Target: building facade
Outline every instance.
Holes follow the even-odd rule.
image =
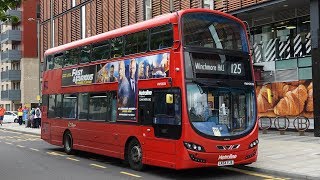
[[[268,109],[259,108],[259,115],[273,118],[278,117],[288,117],[291,121],[301,116],[307,118],[311,123],[311,128],[318,129],[316,134],[320,136],[320,112],[314,112],[315,107],[319,106],[317,102],[313,101],[313,97],[320,96],[320,91],[312,92],[315,86],[320,88],[317,82],[311,80],[318,76],[314,73],[319,73],[313,67],[318,58],[314,54],[319,51],[316,45],[318,42],[319,22],[319,4],[317,0],[213,0],[71,0],[67,1],[51,0],[40,0],[41,28],[41,36],[42,46],[41,57],[47,48],[58,46],[69,42],[88,37],[151,18],[172,11],[191,8],[208,8],[229,13],[241,19],[247,23],[250,32],[251,50],[254,64],[256,68],[256,74],[258,87],[257,90],[258,94],[264,92],[265,89],[270,89],[273,97],[272,102],[267,102]],[[275,109],[284,107],[277,106],[280,101],[284,101],[285,96],[288,91],[300,90],[302,88],[307,93],[303,95],[299,92],[297,99],[303,99],[303,102],[295,102],[295,108],[285,114],[281,113]],[[258,97],[258,108],[264,100]],[[312,121],[314,118],[319,120]]]
[[[39,93],[39,66],[37,54],[37,23],[29,20],[36,19],[36,14],[37,0],[26,0],[18,7],[11,9],[6,12],[9,15],[17,16],[19,18],[19,22],[15,23],[11,22],[0,22],[0,51],[1,49],[0,58],[1,62],[0,66],[1,72],[1,89],[0,104],[3,104],[7,110],[16,110],[20,105],[33,106],[37,105],[38,102],[36,98]]]

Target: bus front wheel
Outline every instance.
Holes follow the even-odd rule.
[[[130,141],[128,148],[128,153],[127,151],[128,158],[128,162],[131,168],[135,170],[140,171],[144,168],[144,166],[142,162],[142,157],[143,155],[141,146],[138,140],[134,139]]]
[[[65,133],[64,138],[64,142],[63,140],[64,144],[64,151],[68,154],[72,154],[73,152],[73,147],[72,149],[73,145],[73,141],[72,136],[70,132],[66,132],[68,133]]]

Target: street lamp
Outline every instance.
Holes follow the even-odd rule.
[[[37,25],[37,54],[38,58],[39,70],[38,76],[39,80],[39,89],[37,97],[38,102],[38,106],[40,106],[40,101],[41,97],[40,99],[41,93],[41,80],[40,82],[41,76],[41,69],[40,54],[40,18],[28,18],[28,21],[36,21]]]

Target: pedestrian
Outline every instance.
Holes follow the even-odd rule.
[[[40,109],[39,106],[35,109],[34,113],[35,112],[34,116],[35,128],[39,128],[40,125],[41,127],[41,116],[42,114]]]
[[[18,121],[19,125],[22,125],[23,120],[22,122],[23,111],[22,106],[19,106],[18,111],[17,109],[18,113]]]
[[[32,108],[29,113],[29,116],[28,127],[33,128],[35,128],[34,118],[35,114],[35,108]]]
[[[25,106],[24,105],[23,112],[23,120],[25,123],[25,127],[28,127],[28,122],[29,116],[28,118],[29,109]]]
[[[4,109],[2,104],[1,106],[0,104],[0,123],[2,127],[3,118],[6,111],[5,107]]]

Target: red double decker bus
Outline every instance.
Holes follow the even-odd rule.
[[[46,68],[43,74],[42,94],[43,114],[41,129],[41,138],[51,144],[63,146],[67,154],[75,150],[86,151],[126,160],[132,169],[141,170],[146,164],[176,169],[243,164],[248,164],[256,161],[257,157],[258,134],[256,105],[253,74],[245,25],[237,18],[220,12],[204,9],[190,9],[176,12],[77,41],[50,49],[45,52]]]

